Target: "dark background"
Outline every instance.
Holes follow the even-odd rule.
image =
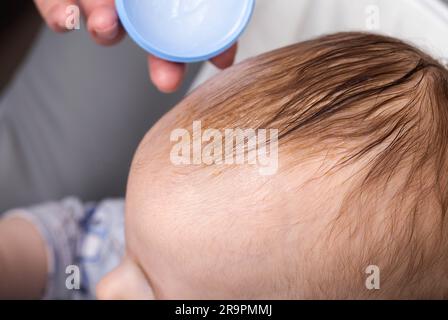
[[[39,30],[41,22],[39,16],[32,0],[2,0],[0,6],[0,62],[0,91],[4,88],[13,75],[16,69],[25,56],[33,41],[32,41]]]
[[[0,27],[2,31],[12,23],[13,23],[16,18],[24,13],[24,12],[33,8],[33,0],[4,0],[1,5],[0,16]]]

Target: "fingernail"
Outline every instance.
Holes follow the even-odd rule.
[[[109,28],[105,29],[95,29],[95,32],[97,35],[99,37],[106,40],[112,40],[116,38],[118,36],[119,28],[117,23],[116,23]]]

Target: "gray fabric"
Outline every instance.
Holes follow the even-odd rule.
[[[25,206],[45,201],[60,199],[70,195],[76,195],[85,201],[98,200],[109,197],[123,196],[129,167],[134,151],[143,135],[160,116],[179,101],[185,92],[195,71],[192,71],[182,90],[176,95],[167,96],[157,92],[150,84],[147,73],[146,57],[143,51],[127,39],[119,46],[104,48],[93,43],[85,31],[77,31],[70,34],[58,35],[44,29],[39,36],[32,51],[13,81],[0,96],[0,212],[19,206]]]

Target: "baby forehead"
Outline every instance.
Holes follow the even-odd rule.
[[[340,199],[344,194],[344,190],[351,185],[347,181],[351,170],[340,170],[337,174],[327,175],[326,171],[333,165],[334,160],[330,161],[324,155],[303,161],[291,155],[289,150],[285,150],[285,168],[281,168],[276,174],[268,176],[260,175],[256,166],[244,165],[225,165],[197,166],[191,165],[177,166],[166,160],[169,155],[165,155],[164,164],[156,170],[143,168],[143,173],[134,173],[130,180],[131,189],[127,193],[132,197],[133,193],[146,195],[145,199],[152,199],[146,202],[145,216],[149,212],[151,218],[163,219],[166,223],[176,227],[181,224],[183,228],[190,223],[208,224],[212,228],[223,228],[228,221],[237,229],[259,225],[291,225],[302,219],[309,219],[316,215],[322,216],[321,211],[332,212],[340,205]],[[282,151],[279,157],[283,157]]]

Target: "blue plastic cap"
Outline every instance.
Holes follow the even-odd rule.
[[[249,22],[254,10],[255,0],[116,0],[116,6],[121,22],[132,39],[148,52],[165,60],[187,63],[207,60],[220,54],[232,46],[244,31]]]

